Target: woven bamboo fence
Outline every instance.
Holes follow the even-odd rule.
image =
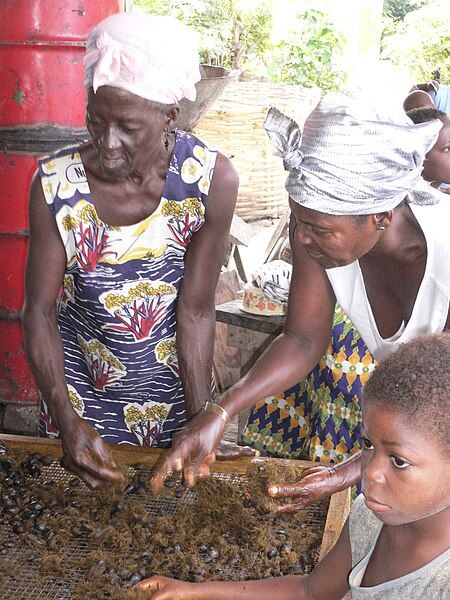
[[[287,194],[284,187],[287,175],[283,167],[281,159],[275,156],[272,145],[263,127],[269,107],[274,106],[297,121],[301,125],[319,100],[319,90],[305,89],[300,86],[259,82],[232,82],[226,89],[223,95],[211,108],[195,129],[196,134],[217,146],[222,153],[231,157],[240,177],[240,182],[236,213],[246,221],[250,221],[265,218],[278,218],[287,208]]]

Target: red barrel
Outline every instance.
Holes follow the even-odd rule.
[[[0,99],[0,180],[3,184],[0,199],[0,402],[33,403],[38,402],[38,391],[24,354],[20,318],[24,297],[24,274],[28,243],[28,192],[32,175],[37,166],[36,159],[39,155],[88,138],[84,127],[85,111],[85,97],[83,87],[83,56],[86,36],[92,27],[108,15],[119,12],[123,4],[123,0],[67,0],[57,3],[46,0],[3,0],[1,4],[2,14],[2,26],[0,34],[0,77],[2,81]]]
[[[2,40],[15,42],[60,41],[63,45],[69,42],[84,42],[87,34],[97,23],[105,18],[110,14],[120,11],[124,3],[119,0],[66,0],[59,2],[49,2],[49,0],[2,0],[2,28],[1,32]]]

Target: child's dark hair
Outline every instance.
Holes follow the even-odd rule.
[[[431,436],[450,445],[450,414],[450,332],[421,336],[400,346],[398,350],[384,359],[376,369],[364,388],[364,405],[381,407],[398,411],[404,416],[407,421],[412,421]]]
[[[430,121],[447,117],[446,113],[436,108],[416,108],[411,110],[406,113],[409,118],[414,122],[412,123],[418,124]]]

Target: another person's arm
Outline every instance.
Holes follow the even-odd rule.
[[[199,231],[195,233],[185,255],[185,271],[177,303],[177,348],[181,378],[184,390],[188,420],[195,416],[211,398],[211,379],[215,332],[215,290],[229,239],[229,231],[236,203],[238,187],[238,176],[229,159],[219,153],[217,159],[206,205],[205,222]],[[232,458],[242,455],[253,455],[256,451],[222,441],[220,449],[225,458]]]
[[[292,241],[291,245],[293,254],[293,271],[289,299],[288,315],[284,331],[271,345],[259,359],[249,373],[219,399],[219,403],[231,417],[250,407],[259,399],[289,388],[307,375],[323,354],[330,340],[335,302],[335,297],[325,271],[315,262],[299,244]],[[163,480],[170,471],[183,469],[187,481],[192,481],[192,476],[207,470],[205,464],[211,457],[221,438],[225,427],[225,422],[214,413],[202,411],[191,422],[179,439],[174,442],[172,450],[157,468],[153,483],[154,492],[159,490]],[[291,239],[294,234],[295,224],[291,222]]]
[[[269,486],[268,492],[270,496],[278,498],[293,498],[290,502],[278,506],[278,512],[292,513],[304,508],[313,501],[317,501],[328,497],[332,494],[346,489],[355,485],[361,479],[361,451],[350,458],[338,464],[326,465],[316,464],[318,465],[304,471],[301,480],[297,482],[289,484],[282,483]]]
[[[417,90],[434,93],[435,95],[439,89],[439,82],[435,80],[431,80],[428,82],[414,84],[409,91],[411,92]]]
[[[152,590],[152,600],[264,600],[275,598],[279,600],[341,600],[349,589],[348,577],[352,567],[348,519],[336,544],[309,576],[288,576],[254,581],[189,583],[158,576],[144,581],[136,586],[139,589]]]
[[[26,272],[26,297],[23,314],[23,324],[26,350],[36,381],[62,437],[63,455],[62,464],[93,488],[103,481],[123,483],[123,474],[116,470],[114,463],[106,447],[94,429],[77,414],[70,402],[64,372],[64,353],[56,316],[56,299],[65,274],[66,254],[55,221],[45,201],[39,177],[35,175],[30,192],[30,241]]]

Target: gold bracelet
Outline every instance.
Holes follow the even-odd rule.
[[[229,424],[231,420],[229,414],[226,409],[225,409],[221,406],[210,401],[207,401],[204,407],[204,410],[212,412],[219,416],[225,423],[227,425]]]

